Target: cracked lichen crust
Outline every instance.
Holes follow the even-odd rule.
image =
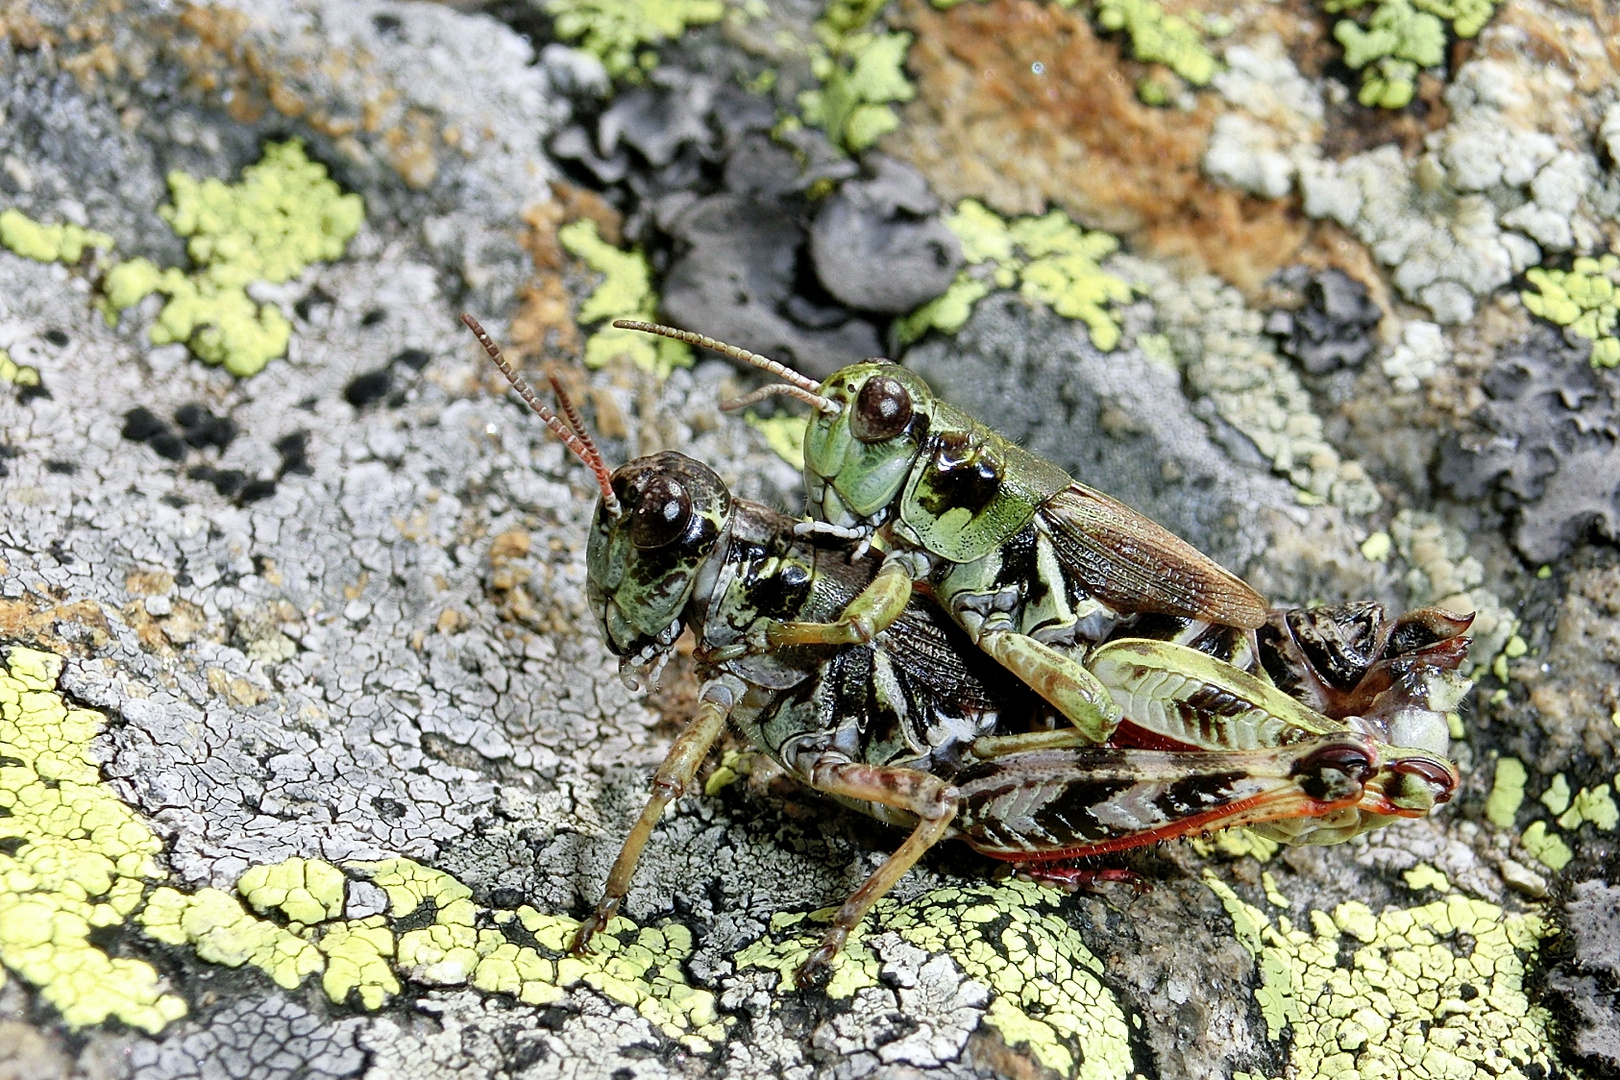
[[[105,722],[101,714],[69,705],[56,688],[63,661],[51,654],[13,646],[0,673],[0,841],[0,964],[36,988],[73,1028],[115,1019],[153,1033],[187,1012],[184,1000],[167,990],[156,969],[142,960],[111,956],[91,941],[96,929],[119,926],[143,901],[145,882],[164,876],[157,862],[163,843],[103,782],[88,746]]]
[[[184,343],[200,358],[240,376],[251,376],[285,353],[291,336],[291,324],[275,305],[256,303],[245,290],[255,282],[282,284],[302,274],[312,263],[339,260],[365,217],[361,196],[342,192],[319,163],[309,161],[299,141],[267,144],[262,160],[244,169],[241,183],[229,184],[213,179],[198,180],[178,170],[168,174],[172,202],[158,211],[179,236],[185,237],[194,268],[189,274],[175,267],[160,269],[148,259],[136,258],[112,267],[104,283],[109,319],[156,291],[168,297],[148,334],[153,344]]]
[[[1542,261],[1544,251],[1591,252],[1604,235],[1595,162],[1552,133],[1533,128],[1524,117],[1543,73],[1521,57],[1512,63],[1493,57],[1464,64],[1444,98],[1452,113],[1450,124],[1425,136],[1424,152],[1413,161],[1394,146],[1383,146],[1337,161],[1321,160],[1313,146],[1299,156],[1299,183],[1307,216],[1337,220],[1366,244],[1375,261],[1389,269],[1392,283],[1403,296],[1430,309],[1439,323],[1462,323],[1472,319],[1478,301]]]
[[[1273,1040],[1290,1031],[1289,1075],[1438,1078],[1480,1075],[1527,1078],[1549,1075],[1554,1065],[1545,1012],[1531,1004],[1524,987],[1526,963],[1546,930],[1539,915],[1506,911],[1495,904],[1457,894],[1414,908],[1389,907],[1377,914],[1358,900],[1340,904],[1331,911],[1310,911],[1308,930],[1244,902],[1229,885],[1210,874],[1205,877],[1231,916],[1238,938],[1256,960],[1261,980],[1255,996]]]
[[[865,939],[887,931],[931,953],[948,952],[967,976],[989,988],[991,996],[984,1021],[997,1029],[1009,1045],[1025,1045],[1042,1065],[1060,1075],[1100,1080],[1129,1076],[1133,1065],[1126,1019],[1114,997],[1101,981],[1102,965],[1087,948],[1076,930],[1054,909],[1062,902],[1062,894],[1021,880],[1003,883],[941,888],[910,902],[881,900],[834,961],[826,992],[832,998],[847,998],[878,983],[881,965]],[[752,967],[779,972],[781,989],[792,988],[793,973],[821,940],[816,927],[831,917],[834,908],[812,913],[782,913],[772,917],[770,935],[732,957],[739,970]]]
[[[943,220],[959,239],[967,265],[944,294],[896,323],[896,334],[902,343],[913,341],[934,329],[951,335],[967,323],[975,304],[993,291],[1017,286],[1024,297],[1047,305],[1063,317],[1084,322],[1096,347],[1105,351],[1117,347],[1122,332],[1108,306],[1126,303],[1134,296],[1131,286],[1115,274],[1102,270],[1100,262],[1119,248],[1118,240],[1105,232],[1082,230],[1061,211],[1005,220],[977,201],[968,198]]]

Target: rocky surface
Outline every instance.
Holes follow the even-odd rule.
[[[1417,80],[1404,110],[1358,106],[1314,4],[1229,4],[1173,26],[1156,5],[894,4],[867,23],[857,5],[673,3],[463,4],[282,0],[272,4],[0,4],[0,1076],[39,1077],[1247,1076],[1604,1074],[1620,1067],[1614,962],[1620,661],[1615,370],[1603,367],[1601,273],[1565,321],[1527,311],[1520,271],[1620,247],[1612,15],[1515,0]],[[965,850],[936,850],[870,918],[824,993],[783,988],[817,922],[893,845],[890,833],[779,782],[735,746],[659,824],[624,911],[593,959],[565,955],[696,687],[680,661],[655,693],[631,693],[599,640],[582,592],[590,478],[513,399],[455,317],[472,310],[529,366],[558,359],[613,461],[672,447],[708,461],[740,495],[798,508],[789,408],[744,422],[716,408],[751,378],[718,360],[619,345],[602,324],[616,313],[660,315],[817,372],[888,350],[1010,436],[1165,522],[1285,604],[1369,599],[1476,609],[1475,688],[1456,723],[1460,797],[1436,816],[1330,848],[1282,849],[1241,834],[1178,842],[1124,858],[1152,887],[1067,895],[1004,879]],[[166,285],[124,291],[143,258]],[[1182,50],[1149,63],[1155,26]],[[272,358],[241,378],[238,347]]]

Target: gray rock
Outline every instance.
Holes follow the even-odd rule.
[[[872,154],[865,163],[872,175],[845,182],[819,209],[810,229],[810,249],[819,281],[836,298],[854,309],[892,315],[911,311],[946,291],[963,262],[960,243],[937,215],[941,206],[919,172],[882,154]]]

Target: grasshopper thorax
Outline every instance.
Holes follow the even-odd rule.
[[[588,598],[603,627],[611,652],[642,664],[651,664],[672,646],[686,619],[704,567],[727,528],[732,506],[728,488],[710,468],[676,452],[663,452],[631,461],[612,473],[611,485],[619,505],[617,514],[600,502],[587,546]]]
[[[914,373],[887,360],[872,359],[837,370],[821,384],[821,395],[839,406],[837,411],[821,410],[812,415],[805,441],[805,479],[812,515],[832,524],[851,527],[871,521],[893,504],[923,449],[931,425],[936,399],[926,382]]]

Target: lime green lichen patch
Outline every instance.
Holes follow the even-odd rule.
[[[907,904],[888,898],[876,906],[835,961],[826,994],[839,999],[878,983],[881,962],[864,941],[872,934],[890,932],[931,953],[948,952],[968,976],[988,986],[994,995],[985,1017],[1011,1045],[1026,1044],[1043,1066],[1061,1075],[1096,1078],[1128,1076],[1132,1066],[1126,1018],[1099,978],[1103,969],[1072,927],[1051,909],[1061,902],[1062,895],[1027,882],[1011,881],[999,884],[943,888]],[[792,973],[819,942],[817,923],[830,918],[834,908],[808,915],[784,913],[772,917],[770,935],[734,956],[737,968],[755,967],[780,972],[783,990],[792,986]]]
[[[643,47],[680,36],[689,27],[713,23],[721,18],[725,9],[722,0],[545,0],[544,9],[553,19],[557,36],[597,56],[611,76],[638,81],[643,71],[656,65],[656,55]]]
[[[1520,837],[1520,842],[1527,852],[1554,871],[1562,870],[1573,858],[1573,853],[1566,842],[1560,836],[1550,831],[1547,822],[1539,820],[1531,823]]]
[[[1432,888],[1441,893],[1448,893],[1452,887],[1450,881],[1443,872],[1426,863],[1421,863],[1416,866],[1403,872],[1402,876],[1408,888],[1414,891],[1421,891]]]
[[[324,966],[321,955],[309,942],[279,925],[254,917],[231,893],[209,887],[187,895],[167,886],[155,890],[136,918],[148,936],[174,946],[190,945],[201,960],[229,967],[253,966],[264,972],[280,986],[290,989]]]
[[[1118,248],[1118,239],[1104,232],[1086,232],[1059,211],[1005,221],[974,199],[962,201],[944,221],[960,240],[967,265],[945,294],[897,322],[895,330],[902,341],[915,340],[933,328],[950,335],[965,325],[975,303],[994,289],[1010,288],[1016,283],[1025,297],[1049,305],[1057,314],[1086,323],[1094,346],[1109,351],[1118,345],[1122,333],[1106,305],[1130,301],[1134,290],[1123,280],[1102,270],[1099,262]]]
[[[32,387],[41,385],[41,377],[38,369],[30,365],[21,365],[16,363],[5,349],[0,349],[0,382],[20,387]]]
[[[320,165],[307,159],[300,141],[268,145],[261,161],[245,169],[241,183],[229,185],[215,179],[198,180],[176,170],[167,177],[173,202],[159,211],[179,235],[186,237],[194,270],[161,269],[142,257],[112,267],[103,283],[110,317],[156,291],[169,298],[148,334],[154,343],[184,342],[200,358],[242,376],[257,374],[270,360],[285,354],[291,331],[289,322],[272,304],[258,305],[245,290],[253,282],[282,283],[303,273],[313,262],[339,259],[364,218],[361,196],[343,193]]]
[[[0,212],[0,245],[23,257],[42,262],[78,263],[87,249],[111,250],[114,240],[107,234],[86,229],[74,224],[40,224],[13,208]]]
[[[1140,61],[1165,65],[1193,86],[1206,86],[1217,71],[1217,61],[1204,46],[1199,29],[1182,17],[1167,14],[1155,0],[1097,0],[1096,17],[1102,27],[1110,31],[1123,31],[1130,37],[1133,58]]]
[[[7,843],[0,847],[0,964],[32,985],[75,1028],[115,1019],[152,1033],[187,1012],[184,1000],[166,991],[156,969],[141,960],[111,957],[89,940],[93,929],[120,924],[141,903],[144,881],[163,877],[155,859],[162,849],[160,839],[107,789],[87,751],[104,720],[99,714],[69,706],[55,688],[63,662],[53,655],[17,647],[12,649],[0,674],[0,835]]]
[[[1516,815],[1524,800],[1526,783],[1528,776],[1526,768],[1522,762],[1513,757],[1501,757],[1497,763],[1492,789],[1488,797],[1485,812],[1487,819],[1499,828],[1509,829],[1513,827]]]
[[[1290,1030],[1289,1076],[1435,1077],[1547,1075],[1553,1068],[1545,1015],[1531,1006],[1523,987],[1526,960],[1545,932],[1541,919],[1457,894],[1413,909],[1389,908],[1376,915],[1359,901],[1341,904],[1331,912],[1312,911],[1309,932],[1281,920],[1277,925],[1211,874],[1205,878],[1232,917],[1238,938],[1257,960],[1261,983],[1255,994],[1273,1040]]]
[[[1561,828],[1572,831],[1584,823],[1590,823],[1600,831],[1610,831],[1620,824],[1620,806],[1617,806],[1609,784],[1605,783],[1593,788],[1582,788],[1571,800],[1567,809],[1559,813],[1557,823]]]
[[[823,130],[834,143],[852,152],[860,152],[900,125],[892,105],[912,100],[916,91],[906,77],[903,65],[913,37],[907,33],[887,33],[866,29],[887,0],[834,0],[815,28],[820,43],[810,50],[811,71],[821,85],[799,95],[798,102],[803,122]]]
[[[1563,773],[1557,774],[1542,795],[1539,800],[1552,814],[1557,815],[1562,813],[1568,808],[1571,798],[1571,793],[1567,779]]]
[[[1593,342],[1590,360],[1593,367],[1620,367],[1620,336],[1616,336],[1616,325],[1620,318],[1620,256],[1609,254],[1598,258],[1575,258],[1570,271],[1548,270],[1536,266],[1527,272],[1527,279],[1538,291],[1525,291],[1520,294],[1525,306],[1531,313],[1568,328],[1574,333]]]
[[[1193,838],[1188,841],[1197,853],[1206,857],[1218,853],[1233,858],[1251,856],[1260,862],[1268,862],[1280,849],[1280,843],[1246,828],[1229,828],[1218,831],[1208,838],[1200,837]]]
[[[1323,7],[1332,14],[1373,6],[1365,24],[1350,18],[1338,21],[1333,34],[1344,48],[1346,65],[1363,73],[1358,99],[1364,106],[1397,109],[1409,104],[1415,91],[1419,69],[1437,67],[1444,62],[1448,22],[1452,32],[1463,39],[1477,35],[1494,12],[1495,0],[1327,0]]]
[[[614,319],[656,320],[657,297],[652,289],[649,263],[639,250],[621,251],[601,239],[594,221],[582,219],[561,227],[556,236],[563,247],[605,278],[582,304],[577,317],[581,323],[589,324]],[[593,333],[585,344],[584,361],[588,367],[601,367],[616,357],[625,356],[641,368],[665,378],[675,367],[690,367],[694,359],[690,347],[679,341],[615,328],[610,325]]]
[[[530,1004],[546,1004],[560,999],[569,987],[582,983],[616,1001],[631,1006],[671,1037],[702,1053],[724,1033],[712,993],[689,985],[682,967],[695,950],[691,933],[679,924],[640,928],[620,917],[593,940],[594,952],[584,957],[571,956],[568,948],[579,922],[568,917],[545,915],[526,905],[513,910],[482,908],[472,902],[470,890],[451,876],[402,858],[378,863],[352,864],[389,893],[391,919],[415,917],[423,904],[431,904],[433,922],[401,933],[393,950],[399,971],[417,983],[441,986],[469,985],[487,992],[509,993]]]
[[[294,857],[278,864],[249,868],[238,881],[237,889],[252,907],[261,914],[277,909],[293,922],[311,924],[336,918],[342,914],[345,894],[345,878],[341,871],[327,863]]]

